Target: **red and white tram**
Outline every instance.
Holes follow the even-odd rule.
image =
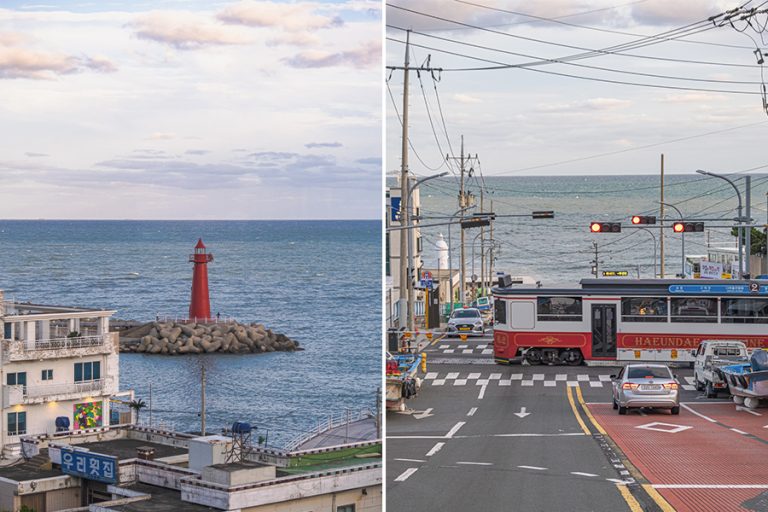
[[[768,347],[768,285],[755,282],[726,280],[675,280],[583,279],[580,288],[566,289],[527,288],[511,287],[494,289],[494,358],[497,363],[508,363],[515,357],[523,356],[532,364],[545,363],[566,363],[576,365],[584,361],[647,361],[690,362],[695,360],[691,353],[703,339],[727,339],[744,341],[750,349]]]

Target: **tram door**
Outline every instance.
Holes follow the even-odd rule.
[[[608,304],[591,304],[591,311],[592,335],[592,357],[616,357],[617,352],[616,347],[617,330],[616,317],[616,305]]]

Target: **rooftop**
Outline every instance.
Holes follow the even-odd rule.
[[[189,502],[182,501],[180,492],[176,490],[140,483],[124,487],[128,490],[152,495],[150,500],[139,501],[129,504],[109,507],[109,510],[125,512],[177,512],[181,510],[189,512],[220,510]]]
[[[124,460],[133,458],[137,458],[137,448],[142,447],[149,447],[154,448],[155,452],[154,457],[156,459],[178,455],[187,453],[187,449],[141,440],[124,438],[118,439],[80,444],[76,445],[85,448],[97,453],[115,456],[120,460]]]

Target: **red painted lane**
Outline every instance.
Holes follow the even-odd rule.
[[[743,484],[768,485],[768,445],[701,418],[683,409],[678,417],[665,412],[653,412],[643,416],[633,411],[622,417],[609,405],[595,404],[588,406],[591,412],[632,463],[651,484],[707,484],[714,485]],[[742,510],[741,503],[766,491],[766,489],[656,489],[678,511],[702,512],[707,511]],[[635,428],[655,422],[691,427],[676,433],[661,432]],[[720,421],[735,418],[726,409],[734,410],[733,404],[715,404],[721,406],[722,412],[708,406],[706,415]],[[692,407],[703,414],[703,404]]]
[[[733,428],[746,432],[764,440],[768,441],[768,409],[764,408],[755,410],[758,416],[742,410],[737,410],[735,404],[731,403],[722,403],[718,404],[687,404],[690,408],[699,413],[716,420],[721,423]]]

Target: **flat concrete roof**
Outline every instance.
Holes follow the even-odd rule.
[[[233,463],[228,463],[211,465],[210,467],[214,468],[218,470],[230,473],[241,470],[253,469],[257,468],[266,467],[270,467],[273,465],[267,464],[263,464],[256,462],[231,462]]]
[[[61,476],[62,472],[58,469],[51,469],[47,449],[40,450],[40,454],[48,461],[47,465],[39,456],[29,461],[23,460],[15,465],[0,467],[0,477],[5,478],[19,482],[31,480]]]
[[[174,447],[166,445],[142,440],[128,439],[117,439],[104,441],[79,444],[75,446],[86,448],[94,452],[107,455],[116,456],[119,460],[123,460],[137,458],[137,448],[142,447],[150,447],[155,449],[155,459],[184,454],[188,452],[188,449]]]
[[[108,507],[112,510],[126,512],[176,512],[180,511],[191,512],[199,512],[217,510],[217,509],[183,501],[181,499],[179,491],[151,485],[138,483],[124,488],[152,495],[151,499],[140,501],[130,504]]]

